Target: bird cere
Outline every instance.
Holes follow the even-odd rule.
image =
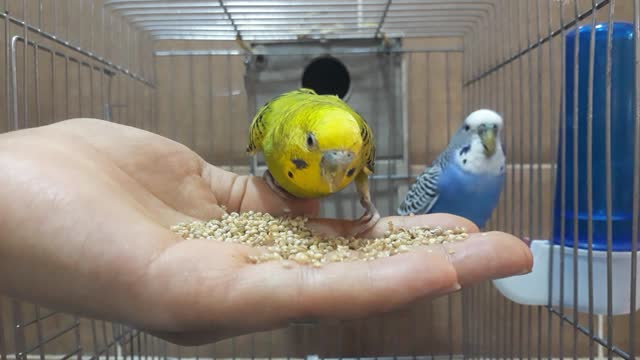
[[[291,260],[301,264],[319,267],[329,263],[360,260],[369,261],[406,252],[418,246],[450,243],[466,239],[468,236],[462,227],[447,229],[440,227],[418,227],[406,229],[394,227],[392,223],[388,223],[388,229],[381,238],[338,237],[315,233],[306,226],[308,217],[276,217],[269,214],[249,211],[242,213],[226,213],[219,219],[214,219],[207,222],[201,221],[183,223],[173,226],[171,230],[185,239],[193,239],[202,238],[263,248],[264,252],[260,255],[248,257],[251,262],[260,263],[268,261]]]
[[[469,114],[452,137],[446,149],[417,178],[411,186],[397,210],[398,215],[438,213],[449,213],[469,219],[482,229],[486,224],[498,202],[504,181],[505,157],[500,138],[503,122],[502,116],[491,110],[481,109]]]

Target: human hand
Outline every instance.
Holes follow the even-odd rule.
[[[398,227],[425,225],[464,226],[472,235],[466,240],[451,244],[424,247],[411,252],[369,262],[360,261],[328,264],[320,268],[276,262],[253,264],[247,258],[260,250],[241,245],[207,240],[183,240],[169,230],[170,226],[183,221],[205,220],[222,215],[221,204],[229,211],[260,211],[282,216],[286,212],[314,216],[318,214],[319,202],[315,200],[287,201],[274,194],[261,178],[236,175],[208,164],[187,148],[166,138],[134,128],[92,119],[75,119],[48,126],[0,135],[0,200],[0,293],[63,311],[132,325],[175,343],[193,345],[211,342],[238,335],[282,327],[297,319],[351,319],[391,310],[425,297],[436,297],[484,280],[528,272],[532,266],[532,257],[525,243],[510,235],[497,232],[480,234],[472,223],[459,217],[444,214],[385,218],[365,236],[378,236],[385,232],[389,219]],[[309,223],[314,229],[338,235],[348,233],[349,220],[313,219]]]

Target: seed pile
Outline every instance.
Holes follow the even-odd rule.
[[[388,229],[381,238],[347,238],[315,233],[305,225],[308,219],[304,217],[277,217],[264,213],[250,211],[245,213],[228,213],[223,215],[221,219],[215,219],[205,222],[200,221],[178,224],[171,227],[172,231],[186,239],[202,238],[242,244],[266,249],[262,255],[249,257],[251,261],[258,263],[267,261],[288,259],[299,263],[320,266],[327,263],[354,260],[371,260],[410,251],[413,246],[448,243],[466,239],[467,235],[464,228],[445,229],[441,227],[433,227],[395,228],[390,221]]]

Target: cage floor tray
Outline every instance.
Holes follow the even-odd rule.
[[[561,267],[562,247],[545,240],[535,240],[530,243],[533,257],[533,268],[532,273],[493,280],[495,287],[506,297],[514,302],[525,305],[548,305],[551,290],[551,305],[558,306],[561,302]],[[577,249],[577,271],[574,275],[574,259],[573,248],[564,247],[564,276],[562,280],[563,296],[563,306],[571,308],[577,307],[580,312],[589,312],[589,280],[588,251],[584,249]],[[612,314],[616,315],[629,314],[631,305],[632,271],[632,252],[613,252],[611,259]],[[603,315],[608,314],[607,253],[603,251],[592,251],[593,301],[593,313]],[[636,289],[640,289],[640,276],[635,276],[635,283]],[[574,286],[577,280],[577,301],[574,305]],[[636,298],[634,312],[640,308],[640,298]],[[637,252],[636,258],[640,267],[640,258]],[[548,286],[551,279],[553,286]],[[554,265],[549,268],[552,260]],[[549,271],[553,272],[550,277]]]

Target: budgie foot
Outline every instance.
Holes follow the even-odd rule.
[[[281,197],[287,200],[295,200],[296,198],[281,187],[277,184],[271,173],[267,170],[266,170],[263,175],[263,179],[272,190]]]
[[[378,222],[381,218],[381,217],[378,211],[371,201],[363,197],[360,201],[361,205],[365,208],[365,213],[358,219],[354,221],[354,225],[350,235],[354,237],[357,237],[373,228]]]

